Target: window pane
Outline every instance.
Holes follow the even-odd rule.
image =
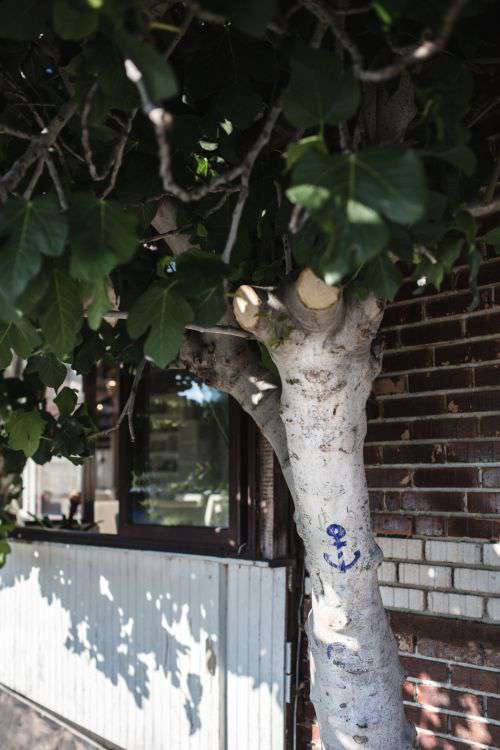
[[[133,454],[131,489],[132,519],[135,524],[176,525],[227,527],[229,523],[228,478],[229,449],[228,442],[228,400],[227,395],[202,383],[188,373],[152,369],[144,379],[144,398],[136,403],[137,438]]]

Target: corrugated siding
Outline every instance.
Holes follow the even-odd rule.
[[[161,553],[44,543],[34,544],[13,543],[14,550],[0,576],[0,682],[71,721],[126,750],[276,750],[284,748],[285,569]]]

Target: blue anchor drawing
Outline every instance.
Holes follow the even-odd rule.
[[[325,560],[331,567],[339,569],[341,572],[345,572],[356,564],[361,555],[359,550],[355,550],[353,559],[348,563],[345,562],[343,548],[347,546],[347,542],[343,540],[346,535],[346,531],[343,526],[336,524],[330,524],[326,530],[328,535],[332,538],[331,545],[337,549],[337,558],[338,564],[333,562],[331,554],[325,552],[323,556]]]

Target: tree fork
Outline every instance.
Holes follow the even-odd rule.
[[[305,544],[306,565],[312,580],[312,608],[307,625],[311,666],[311,697],[316,708],[324,750],[354,750],[362,746],[370,750],[410,750],[413,742],[413,729],[405,719],[402,700],[403,672],[399,663],[396,644],[380,597],[377,570],[383,556],[372,535],[363,453],[366,424],[365,405],[380,365],[370,349],[383,312],[374,296],[364,300],[344,300],[339,290],[320,281],[308,268],[295,280],[288,280],[277,292],[264,292],[247,286],[239,287],[234,299],[234,313],[241,326],[255,335],[267,347],[282,379],[281,416],[285,428],[287,448],[283,469],[291,478],[297,528]]]

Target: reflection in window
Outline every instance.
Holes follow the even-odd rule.
[[[152,369],[146,377],[144,385],[144,398],[136,402],[137,439],[133,453],[131,489],[132,519],[135,524],[176,525],[228,527],[228,473],[229,453],[228,400],[225,394],[200,382],[190,374]]]
[[[73,529],[99,533],[117,533],[118,527],[117,462],[116,463],[118,433],[113,431],[98,438],[95,445],[95,455],[82,466],[74,464],[66,458],[54,456],[49,463],[38,465],[29,458],[23,475],[23,499],[18,519],[23,525],[56,529]],[[89,406],[98,430],[104,432],[115,424],[119,414],[118,381],[116,370],[99,366],[85,399],[90,399]],[[82,377],[70,370],[63,385],[78,390],[80,404],[84,398]],[[48,388],[45,394],[48,408],[57,418],[57,407],[54,402],[55,390]]]

